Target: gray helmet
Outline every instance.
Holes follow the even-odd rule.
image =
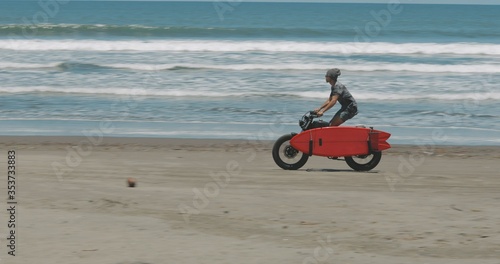
[[[341,75],[341,71],[337,68],[333,68],[333,69],[328,70],[325,76],[325,77],[329,77],[333,79],[337,79],[337,77]]]

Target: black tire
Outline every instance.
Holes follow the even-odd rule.
[[[290,141],[293,136],[292,134],[288,134],[280,137],[275,143],[273,147],[272,152],[273,158],[276,164],[283,169],[288,170],[296,170],[302,167],[307,161],[309,157],[307,154],[300,152],[294,148],[290,145]]]
[[[345,157],[345,160],[348,165],[348,166],[357,171],[368,171],[376,167],[380,161],[382,156],[382,152],[378,151],[367,155],[362,155],[349,157]]]

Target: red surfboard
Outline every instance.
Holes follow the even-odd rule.
[[[325,127],[308,130],[296,135],[290,140],[290,144],[296,149],[306,154],[313,155],[331,157],[338,157],[362,155],[366,155],[373,151],[381,151],[391,147],[387,140],[391,135],[389,133],[369,128],[359,127],[339,126],[341,127]]]

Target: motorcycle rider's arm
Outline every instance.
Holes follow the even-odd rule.
[[[331,98],[328,98],[320,107],[314,110],[314,112],[318,113],[319,111],[327,106],[330,101]]]
[[[335,105],[338,99],[339,95],[337,94],[336,94],[331,97],[316,111],[319,117],[320,116],[321,116],[327,111]]]

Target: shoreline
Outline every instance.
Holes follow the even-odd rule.
[[[260,150],[271,150],[275,141],[270,140],[219,139],[171,138],[127,137],[95,137],[73,136],[0,136],[0,146],[5,148],[11,146],[20,149],[28,149],[36,147],[43,146],[53,149],[65,149],[68,145],[75,146],[98,148],[142,148],[143,150],[154,149],[172,149],[177,150],[181,149],[216,150],[223,149],[226,151],[237,150],[243,148],[252,148]],[[391,148],[382,152],[388,155],[398,155],[416,153],[423,153],[427,155],[435,156],[477,157],[488,156],[495,158],[500,158],[500,146],[476,145],[433,145],[391,144]]]

